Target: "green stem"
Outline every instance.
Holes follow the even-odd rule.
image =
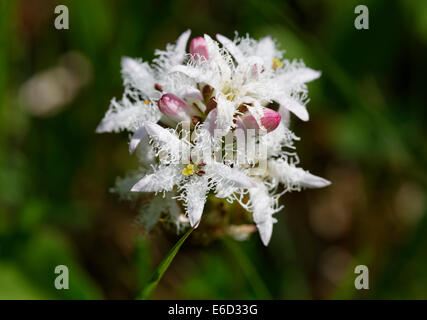
[[[156,288],[159,282],[170,265],[180,248],[184,242],[188,237],[194,229],[192,228],[185,233],[169,252],[165,259],[160,263],[147,283],[141,293],[136,299],[148,300],[152,293]]]

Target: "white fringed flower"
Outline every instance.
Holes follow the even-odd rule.
[[[248,37],[237,38],[233,41],[217,34],[217,42],[207,35],[192,39],[187,54],[186,49],[190,31],[186,31],[178,39],[175,45],[168,45],[165,51],[155,51],[156,57],[152,64],[131,58],[122,58],[122,75],[124,79],[125,90],[121,101],[112,100],[110,108],[98,127],[96,132],[115,132],[123,130],[131,133],[129,148],[130,153],[136,152],[142,168],[135,174],[139,179],[128,192],[152,192],[156,194],[151,203],[143,208],[141,219],[149,230],[159,219],[163,212],[179,227],[188,223],[195,228],[199,225],[209,193],[230,202],[237,201],[250,212],[265,246],[269,243],[276,220],[273,215],[282,209],[278,201],[283,192],[328,186],[330,182],[295,166],[299,161],[292,141],[299,139],[289,130],[290,112],[305,122],[309,119],[306,107],[307,97],[306,83],[319,77],[321,73],[308,68],[301,62],[284,60],[274,41],[268,36],[257,41]],[[257,149],[265,148],[265,152],[249,152],[249,145],[240,150],[234,142],[224,147],[226,136],[240,131],[245,133],[255,132]],[[180,214],[180,209],[175,200],[180,201],[185,209],[185,215]],[[232,227],[233,234],[242,228],[248,235],[247,228]],[[242,155],[246,162],[235,160]],[[121,183],[121,189],[129,183]],[[261,171],[263,162],[267,167]]]

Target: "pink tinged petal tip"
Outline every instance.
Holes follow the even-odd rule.
[[[267,132],[270,132],[274,130],[279,126],[281,119],[281,115],[277,112],[271,109],[267,108],[265,108],[263,112],[264,114],[261,118],[261,123]],[[253,129],[258,130],[260,129],[259,125],[253,115],[247,115],[242,117],[242,121],[244,125],[247,129]]]
[[[190,52],[194,57],[196,60],[201,57],[203,57],[207,60],[209,59],[209,55],[207,47],[206,40],[202,37],[199,37],[192,39],[190,43]]]

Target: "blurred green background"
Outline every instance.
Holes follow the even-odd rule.
[[[137,166],[136,159],[127,152],[127,133],[96,135],[94,130],[105,112],[112,97],[120,97],[123,89],[120,73],[120,57],[124,55],[151,60],[155,49],[173,41],[189,27],[193,36],[220,33],[233,38],[234,31],[257,38],[270,35],[278,40],[289,59],[302,58],[309,67],[322,71],[322,77],[309,85],[311,122],[303,123],[294,117],[291,129],[303,139],[296,144],[303,167],[333,182],[329,188],[287,194],[282,198],[286,209],[275,215],[278,219],[269,248],[263,247],[256,233],[246,242],[213,240],[207,243],[191,237],[185,244],[155,292],[153,298],[234,299],[259,298],[292,299],[387,299],[427,299],[427,146],[426,140],[427,1],[366,0],[370,15],[370,30],[355,30],[354,25],[356,1],[323,0],[305,1],[216,0],[136,1],[75,0],[71,1],[28,0],[24,1],[2,0],[0,4],[0,299],[71,299],[134,298],[151,273],[178,238],[157,228],[146,238],[134,224],[138,209],[109,192],[117,177]],[[56,290],[54,268],[62,263],[70,269],[70,290]],[[69,30],[56,30],[54,9],[57,4],[67,4],[70,13]],[[370,290],[356,290],[354,268],[360,264],[369,266]]]

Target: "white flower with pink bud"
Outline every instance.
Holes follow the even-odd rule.
[[[288,61],[269,36],[257,41],[248,37],[229,39],[221,35],[216,36],[217,42],[207,35],[191,39],[188,51],[186,50],[191,31],[185,31],[174,45],[168,45],[165,51],[155,50],[156,57],[151,64],[138,59],[122,58],[122,72],[125,88],[121,101],[113,99],[107,113],[98,127],[96,132],[115,132],[125,130],[131,133],[129,151],[137,153],[140,163],[140,171],[119,182],[116,189],[132,198],[138,192],[155,192],[151,205],[143,207],[140,218],[149,230],[164,213],[180,230],[188,225],[195,227],[202,223],[205,204],[212,195],[230,202],[237,201],[250,213],[264,245],[269,243],[276,220],[273,215],[282,209],[278,199],[284,192],[328,186],[330,182],[295,166],[298,160],[293,142],[298,139],[289,129],[290,113],[304,121],[308,121],[307,102],[307,83],[319,77],[320,72],[307,68],[301,61]],[[244,239],[254,230],[249,226],[241,227],[232,225],[225,228],[222,233],[233,233],[237,238]],[[265,149],[264,153],[249,152],[250,135],[258,149]],[[235,136],[237,143],[226,144],[229,136]],[[265,164],[265,170],[258,170],[261,164]]]

